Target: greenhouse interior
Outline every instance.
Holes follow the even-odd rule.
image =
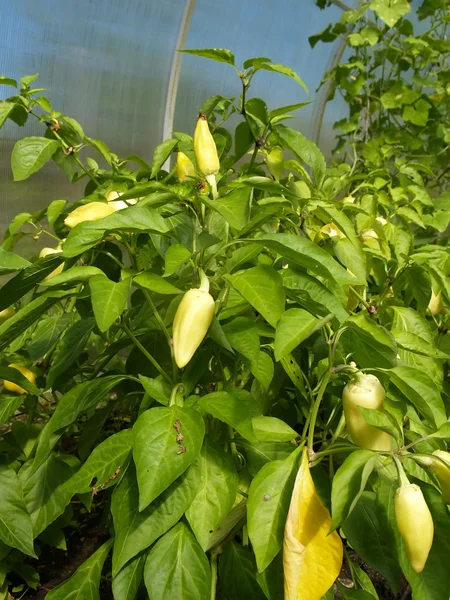
[[[212,0],[78,0],[10,0],[2,3],[0,71],[0,600],[450,600],[450,0]]]

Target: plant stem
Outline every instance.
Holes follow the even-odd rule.
[[[142,289],[143,293],[157,320],[160,327],[166,338],[171,352],[172,368],[173,379],[176,380],[177,376],[177,367],[175,362],[172,341],[171,337],[158,310],[153,302],[149,293],[146,289]]]
[[[218,556],[216,552],[212,551],[210,559],[211,571],[212,578],[211,576],[211,587],[210,600],[216,600],[217,584],[217,560]]]
[[[332,375],[329,369],[324,376],[316,397],[312,410],[310,422],[309,426],[308,439],[308,448],[312,453],[313,449],[313,443],[314,431],[320,405],[327,386]]]
[[[173,383],[171,379],[165,372],[159,364],[149,352],[145,348],[134,335],[125,323],[122,323],[122,327],[133,342],[141,351],[151,363],[158,371],[164,378],[167,382],[173,385]]]

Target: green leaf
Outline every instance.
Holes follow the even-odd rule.
[[[99,590],[101,574],[104,563],[112,545],[112,539],[104,544],[87,560],[83,563],[69,579],[51,590],[46,596],[46,600],[100,600]]]
[[[298,466],[299,452],[298,449],[284,460],[274,460],[264,465],[253,480],[250,487],[247,507],[248,521],[248,532],[256,558],[257,565],[260,572],[266,569],[281,549],[283,544],[285,522],[287,518],[293,488]]]
[[[169,157],[172,152],[178,144],[178,140],[174,139],[168,139],[163,142],[156,147],[154,151],[152,165],[151,176],[150,174],[151,179],[155,178],[165,162]]]
[[[65,206],[66,206],[67,202],[66,200],[54,200],[48,205],[47,210],[47,218],[49,223],[52,228],[56,220],[61,213]]]
[[[317,185],[321,186],[326,170],[326,164],[324,156],[314,142],[309,140],[299,132],[284,125],[278,125],[274,128],[283,145],[294,153],[298,159],[304,162],[312,168]]]
[[[232,540],[230,543],[226,544],[223,554],[221,556],[219,566],[219,577],[221,582],[226,582],[223,588],[223,596],[225,600],[265,600],[265,596],[256,579],[256,569],[255,560],[253,554]]]
[[[25,399],[25,395],[19,396],[16,394],[6,394],[2,393],[4,394],[0,394],[0,425],[3,425],[8,422],[9,419],[21,405]]]
[[[13,469],[0,468],[0,540],[9,546],[17,549],[31,557],[37,558],[33,546],[33,530],[31,520],[24,503],[21,483]]]
[[[128,278],[123,281],[116,283],[110,280],[105,275],[97,275],[89,279],[92,304],[95,318],[100,331],[106,332],[117,319],[121,316],[127,305],[131,284],[131,278]]]
[[[374,0],[369,6],[379,17],[385,23],[392,28],[400,18],[409,13],[411,9],[408,0]]]
[[[198,197],[204,204],[224,217],[224,219],[235,229],[240,230],[248,223],[250,212],[250,203],[251,189],[246,187],[241,187],[233,190],[225,196],[213,201],[204,196]]]
[[[0,351],[4,350],[5,348],[31,325],[52,306],[58,301],[58,297],[49,297],[45,294],[42,294],[29,303],[21,309],[14,315],[2,324],[0,326]]]
[[[228,49],[216,48],[209,48],[207,49],[184,49],[179,51],[181,52],[206,58],[213,60],[217,62],[224,62],[234,66],[235,60],[234,54]]]
[[[196,494],[186,513],[186,517],[201,547],[206,551],[215,531],[231,509],[236,498],[238,478],[231,454],[214,445],[210,442],[205,442],[198,462],[200,475],[200,484]]]
[[[26,179],[32,174],[40,170],[50,159],[59,147],[59,141],[40,137],[29,137],[19,140],[14,146],[11,157],[11,164],[13,172],[14,181],[21,181]]]
[[[388,413],[378,410],[365,408],[361,406],[357,406],[362,413],[364,420],[369,424],[391,435],[397,442],[400,447],[402,439],[402,432],[395,418]]]
[[[440,427],[447,420],[445,407],[439,391],[433,380],[425,373],[409,366],[399,366],[391,369],[382,370],[390,379],[394,384],[406,397],[424,417],[430,421],[430,424]]]
[[[161,404],[168,406],[169,404],[172,388],[172,386],[160,375],[153,379],[140,374],[139,373],[139,378],[147,394]]]
[[[60,255],[53,255],[39,260],[23,269],[5,284],[0,290],[0,310],[6,308],[23,297],[26,293],[32,289],[56,268],[61,262]]]
[[[21,78],[20,77],[20,82],[24,87],[28,86],[39,77],[39,73],[35,73],[35,74],[25,76]]]
[[[332,313],[340,323],[343,323],[349,316],[337,296],[323,285],[319,280],[304,273],[294,271],[293,269],[286,269],[282,271],[283,285],[288,291],[288,295],[294,296],[298,303],[315,312],[320,311],[320,314],[324,316],[328,313]]]
[[[173,406],[152,408],[143,413],[138,419],[133,427],[134,435],[133,455],[136,466],[139,489],[139,510],[143,510],[154,500],[198,458],[202,446],[205,429],[203,418],[196,410]],[[179,435],[183,436],[182,440],[176,441]]]
[[[269,416],[257,416],[252,418],[252,423],[253,431],[257,440],[263,442],[280,442],[293,440],[298,437],[298,433],[283,421],[275,417]]]
[[[91,266],[75,266],[55,276],[50,279],[41,283],[41,285],[48,287],[53,287],[68,283],[88,282],[90,278],[97,275],[104,276],[103,272],[99,268]]]
[[[134,282],[143,287],[157,293],[162,294],[179,294],[183,293],[183,291],[174,286],[163,278],[152,271],[148,270],[134,277]]]
[[[276,329],[274,347],[275,359],[278,361],[288,356],[292,351],[296,347],[311,335],[325,325],[332,317],[332,314],[320,320],[314,317],[305,310],[297,308],[292,308],[283,313]]]
[[[407,122],[410,122],[420,127],[427,125],[429,113],[432,107],[428,102],[421,98],[413,106],[405,106],[402,116],[403,120]]]
[[[77,256],[88,250],[105,237],[106,233],[111,231],[130,232],[134,233],[143,232],[166,233],[168,229],[163,217],[155,210],[148,206],[141,206],[137,205],[118,211],[98,221],[92,222],[83,222],[74,227],[70,232],[64,244],[63,256],[69,258]],[[121,198],[125,198],[125,193]]]
[[[0,85],[6,85],[14,87],[17,87],[17,81],[11,78],[4,76],[0,76]]]
[[[353,284],[357,284],[357,279],[349,274],[330,254],[309,239],[292,234],[286,233],[280,233],[276,234],[267,234],[259,236],[256,241],[263,244],[270,249],[277,252],[283,257],[296,263],[322,278],[331,279],[342,285]]]
[[[164,258],[165,262],[165,268],[164,277],[167,277],[175,273],[180,266],[189,259],[191,255],[190,251],[184,246],[180,244],[172,244],[167,250]]]
[[[195,462],[154,501],[144,511],[139,512],[139,493],[135,469],[132,463],[128,468],[123,478],[114,491],[112,497],[111,510],[114,522],[115,536],[113,558],[113,576],[117,575],[126,563],[132,559],[140,552],[151,546],[155,541],[177,523],[188,508],[194,498],[200,482],[200,474],[197,461]]]
[[[377,454],[369,450],[362,449],[351,453],[339,468],[334,476],[332,484],[332,494],[331,498],[332,506],[332,522],[330,531],[334,531],[348,516],[354,508],[365,488],[367,481],[375,466],[378,456]]]
[[[262,411],[255,399],[248,392],[237,394],[238,390],[234,390],[234,394],[227,392],[214,392],[206,395],[199,399],[199,404],[203,409],[214,417],[226,423],[235,429],[245,438],[252,441],[256,439],[253,430],[251,418],[255,416],[260,416]]]
[[[91,316],[76,322],[67,329],[64,335],[59,342],[52,359],[47,378],[47,385],[50,389],[58,377],[67,371],[72,366],[83,351],[95,326],[95,321]]]
[[[41,393],[39,389],[24,376],[18,369],[7,367],[0,366],[0,380],[6,380],[16,384],[23,388],[30,394],[38,395]]]
[[[242,272],[232,275],[225,275],[224,277],[274,328],[284,312],[285,298],[280,274],[271,267],[266,265],[260,265]]]
[[[342,526],[345,535],[351,545],[366,564],[368,564],[386,578],[394,594],[396,594],[399,586],[401,571],[398,562],[394,532],[385,509],[376,501],[376,495],[372,492],[364,492],[351,513],[345,521]],[[391,510],[393,511],[393,504]]]
[[[211,573],[208,559],[190,531],[183,523],[179,523],[159,540],[148,554],[144,575],[145,583],[149,596],[154,600],[167,600],[167,598],[185,600],[210,600]]]
[[[60,398],[55,410],[40,436],[33,464],[33,473],[44,462],[63,433],[66,427],[72,424],[83,413],[96,406],[100,401],[104,400],[107,394],[125,378],[121,375],[111,375],[113,376],[100,377],[93,380],[84,382],[76,385]]]
[[[132,559],[113,579],[112,584],[112,589],[114,600],[135,600],[139,588],[143,577],[143,572],[146,556],[143,554]]]
[[[251,362],[257,362],[259,358],[260,346],[258,331],[254,321],[245,317],[237,317],[223,326],[223,331],[231,347],[241,354]]]
[[[388,368],[396,365],[397,361],[397,347],[394,339],[390,332],[383,327],[378,325],[364,314],[360,313],[351,317],[345,321],[349,328],[341,335],[341,342],[346,352],[351,353],[353,359],[361,368],[378,367]]]
[[[24,268],[30,266],[30,262],[29,261],[14,253],[8,252],[1,247],[0,248],[0,275],[4,275]]]
[[[14,103],[9,102],[5,101],[1,101],[0,104],[0,128],[2,127],[6,120],[9,116],[16,106],[16,104]],[[0,84],[3,83],[2,79],[1,81],[0,79]]]
[[[308,89],[305,84],[295,72],[291,68],[281,64],[262,62],[255,68],[275,72],[289,77],[295,81],[305,90],[309,98],[309,93]]]

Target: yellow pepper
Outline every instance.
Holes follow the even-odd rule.
[[[107,201],[109,206],[111,207],[116,211],[121,210],[127,208],[131,205],[137,204],[137,199],[128,199],[125,201],[121,200],[117,200],[123,193],[115,191],[110,191],[106,196]]]
[[[214,300],[209,293],[209,283],[203,272],[200,289],[190,289],[184,296],[176,312],[173,324],[173,345],[175,362],[179,368],[183,368],[191,359],[205,337],[214,316],[214,311],[215,307]]]
[[[87,221],[97,221],[115,212],[115,209],[107,203],[99,202],[91,202],[91,203],[79,206],[65,218],[64,222],[67,227],[72,228],[81,223]]]
[[[433,543],[434,527],[432,517],[420,487],[414,484],[404,482],[396,491],[394,505],[397,526],[405,544],[408,557],[412,567],[416,573],[420,573],[424,568]]]
[[[53,254],[57,254],[62,253],[62,249],[58,248],[54,248],[44,247],[40,252],[39,257],[42,258]],[[55,276],[60,274],[63,270],[64,266],[64,262],[63,262],[53,271],[47,276],[45,277],[44,281],[46,281]]]
[[[284,584],[284,600],[320,600],[334,582],[339,575],[343,559],[343,547],[339,534],[335,531],[329,534],[332,520],[329,511],[322,503],[317,493],[310,473],[307,448],[303,450],[301,465],[297,475],[292,496],[285,528],[283,552]]]
[[[442,312],[443,312],[443,306],[442,293],[443,292],[439,291],[435,293],[432,287],[431,294],[431,298],[428,306],[428,310],[434,317]]]
[[[195,156],[199,172],[204,176],[216,175],[220,168],[220,164],[214,139],[209,129],[206,115],[200,114],[197,121],[193,139]]]
[[[382,411],[385,397],[385,391],[377,377],[373,375],[367,375],[361,372],[357,372],[344,388],[342,399],[347,429],[353,442],[359,446],[365,448],[380,451],[390,451],[392,447],[392,437],[385,432],[367,423],[364,419],[360,407]]]
[[[193,164],[186,154],[182,152],[178,152],[177,154],[176,171],[178,179],[181,182],[187,179],[191,178],[196,177],[195,169]]]
[[[431,467],[439,482],[441,487],[442,495],[446,504],[450,504],[450,453],[442,450],[436,450],[433,454],[433,456],[441,460],[432,459]]]
[[[14,363],[7,365],[11,368],[14,368],[22,373],[30,383],[34,384],[36,379],[35,374],[29,369],[19,364]],[[18,385],[10,381],[4,380],[3,382],[4,388],[8,391],[15,393],[19,395],[25,394],[29,393],[25,389]]]

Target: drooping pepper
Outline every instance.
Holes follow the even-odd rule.
[[[436,450],[432,455],[438,459],[432,459],[431,468],[439,481],[441,488],[443,498],[446,504],[450,504],[450,453],[442,450]]]
[[[106,198],[108,202],[108,205],[112,207],[116,211],[125,209],[132,205],[136,204],[138,200],[136,199],[119,200],[122,194],[123,193],[113,190],[106,194]]]
[[[35,374],[31,370],[20,364],[13,363],[8,365],[9,368],[13,368],[21,372],[26,378],[30,383],[34,384],[36,379]],[[4,380],[3,383],[5,389],[16,394],[21,395],[29,393],[25,389],[18,385],[10,381]]]
[[[40,252],[39,257],[42,258],[54,254],[58,254],[62,252],[62,248],[54,248],[44,247]],[[53,271],[50,274],[45,277],[44,281],[46,281],[59,274],[63,271],[64,266],[64,262],[63,262]]]
[[[220,163],[215,142],[209,128],[206,115],[200,114],[197,120],[193,140],[195,157],[200,174],[205,177],[212,189],[213,199],[217,198],[217,194],[216,175],[220,168]]]
[[[343,557],[343,548],[341,539],[337,531],[329,532],[332,521],[329,511],[321,502],[314,485],[309,466],[308,452],[305,447],[302,456],[301,465],[296,478],[292,495],[284,533],[283,556],[284,584],[284,600],[320,600],[338,577],[341,569]]]
[[[203,340],[213,319],[215,306],[213,297],[209,294],[209,283],[207,278],[202,271],[200,288],[196,289],[190,289],[184,296],[176,312],[173,324],[173,346],[175,362],[179,368],[183,368],[191,359]]]
[[[416,573],[420,573],[424,568],[433,542],[434,528],[432,516],[426,502],[421,489],[418,485],[409,483],[406,479],[396,491],[394,503],[396,521],[398,529],[404,541],[408,557],[412,567]]]
[[[182,152],[177,152],[176,173],[179,181],[182,182],[187,179],[192,178],[196,176],[195,168],[193,164],[186,154]]]
[[[81,223],[87,221],[97,221],[115,212],[115,208],[108,203],[100,202],[91,202],[91,203],[80,206],[75,209],[65,218],[64,222],[67,227],[72,228]]]
[[[392,437],[385,432],[367,423],[364,419],[360,407],[382,411],[385,397],[385,391],[377,377],[373,375],[367,375],[358,371],[347,384],[344,389],[342,399],[347,429],[354,443],[361,447],[379,451],[390,451],[392,447]]]

